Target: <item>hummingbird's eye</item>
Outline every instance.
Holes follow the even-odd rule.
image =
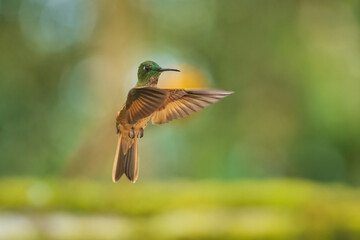
[[[151,67],[149,66],[144,66],[143,70],[144,69],[146,71],[150,71],[151,69]]]

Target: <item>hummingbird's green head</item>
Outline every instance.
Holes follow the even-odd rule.
[[[136,86],[139,87],[150,86],[154,87],[157,85],[160,74],[165,71],[175,71],[180,72],[179,70],[175,69],[162,68],[156,63],[152,61],[146,61],[142,63],[141,63],[138,70],[138,81]]]

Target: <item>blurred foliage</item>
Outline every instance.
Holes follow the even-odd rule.
[[[38,223],[31,226],[36,229],[36,236],[52,237],[47,228],[51,228],[51,222],[55,222],[62,230],[61,220],[53,221],[57,218],[72,219],[61,212],[72,212],[72,216],[82,216],[74,226],[67,226],[70,235],[64,239],[93,239],[101,233],[106,235],[99,225],[97,230],[91,230],[91,224],[83,219],[95,217],[106,220],[106,216],[111,219],[122,219],[112,227],[122,230],[110,229],[116,232],[114,239],[145,239],[167,239],[171,238],[192,239],[231,239],[235,238],[248,239],[358,239],[360,235],[360,190],[337,184],[324,185],[302,180],[254,180],[225,182],[213,181],[203,181],[199,182],[179,181],[140,184],[136,186],[124,181],[117,185],[108,183],[79,180],[31,179],[1,179],[0,184],[0,201],[1,211],[21,212],[27,216],[38,219]],[[50,220],[49,225],[38,224],[41,219]]]
[[[189,118],[158,127],[147,127],[145,137],[140,144],[142,162],[141,179],[167,179],[175,177],[231,179],[253,177],[278,177],[283,176],[300,177],[323,181],[342,181],[355,184],[360,182],[360,125],[359,36],[359,1],[329,1],[325,3],[308,1],[218,1],[214,0],[194,1],[111,1],[80,0],[76,1],[0,0],[0,175],[61,176],[83,176],[101,179],[108,178],[115,147],[114,119],[127,93],[136,80],[136,68],[142,60],[152,59],[167,67],[180,67],[182,74],[168,73],[160,78],[161,86],[182,87],[209,87],[233,90],[235,94]]]

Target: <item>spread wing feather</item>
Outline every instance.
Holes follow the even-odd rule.
[[[126,119],[128,123],[132,124],[141,119],[145,118],[149,116],[163,105],[164,101],[168,98],[169,92],[163,89],[154,88],[150,87],[144,87],[140,88],[134,88],[130,90],[128,96],[126,104]]]
[[[168,91],[168,96],[162,106],[153,113],[152,118],[152,124],[163,124],[175,119],[182,118],[196,112],[205,107],[220,100],[233,92],[229,91],[219,90],[196,90],[174,89],[163,89]]]

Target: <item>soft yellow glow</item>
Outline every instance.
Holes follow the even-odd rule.
[[[177,67],[181,72],[180,73],[172,72],[164,72],[160,78],[158,85],[161,88],[184,88],[188,89],[190,88],[194,89],[201,88],[206,88],[207,86],[207,80],[204,73],[199,69],[193,66],[188,65],[184,64]]]

